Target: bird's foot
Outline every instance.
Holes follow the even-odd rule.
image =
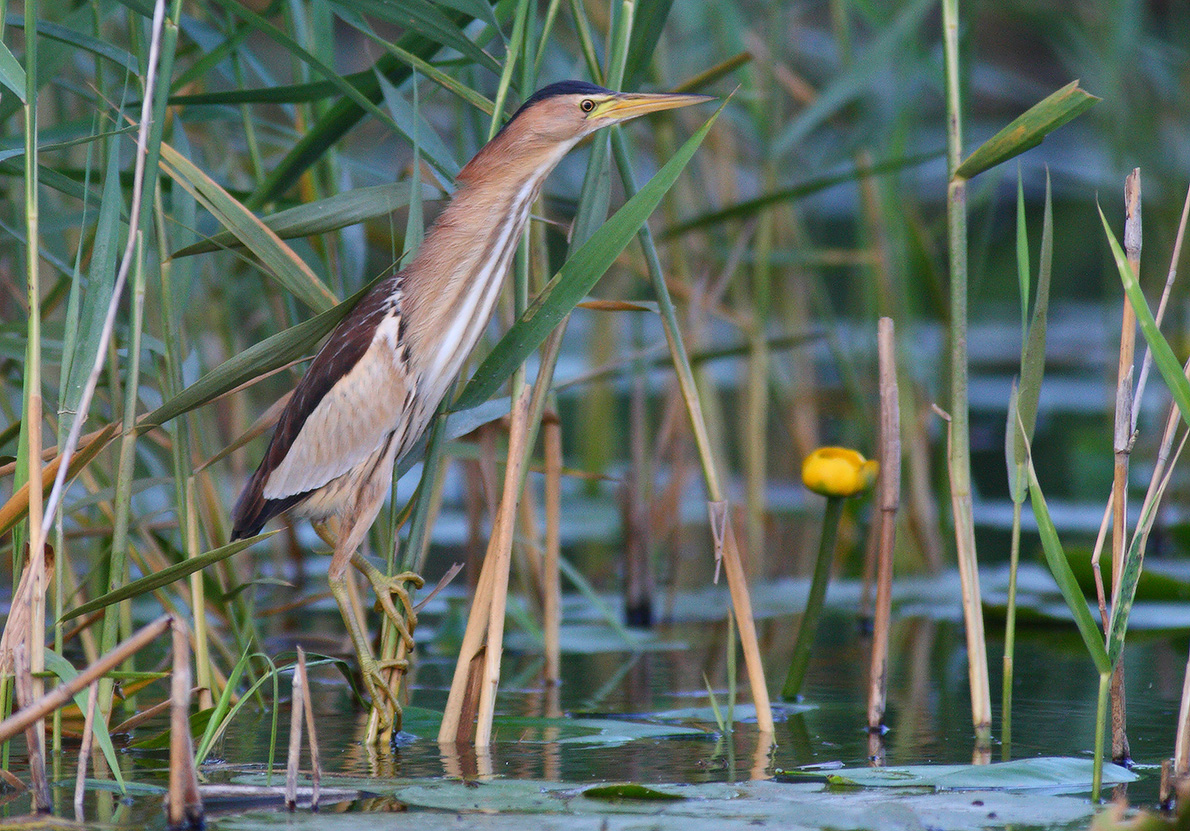
[[[392,730],[394,723],[399,725],[403,712],[396,691],[390,684],[390,671],[404,673],[410,667],[407,659],[386,659],[380,660],[367,656],[357,656],[360,663],[360,668],[363,682],[371,700],[371,704],[378,717],[380,730],[387,734]]]
[[[354,562],[371,584],[376,594],[379,608],[392,623],[407,648],[411,650],[414,646],[412,631],[416,626],[417,618],[410,596],[408,586],[412,586],[415,590],[424,587],[424,579],[419,575],[409,571],[394,575],[387,575],[362,558]],[[404,613],[403,615],[393,602],[394,596],[400,600]]]

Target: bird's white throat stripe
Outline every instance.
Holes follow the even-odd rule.
[[[510,209],[505,212],[506,220],[496,229],[493,243],[488,247],[485,259],[465,290],[459,306],[452,315],[449,327],[443,335],[425,378],[435,387],[428,399],[429,409],[434,409],[487,325],[523,230],[528,220],[530,208],[544,175],[533,177],[524,183],[510,202]]]

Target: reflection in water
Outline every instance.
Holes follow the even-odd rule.
[[[371,749],[363,741],[367,717],[334,667],[312,667],[311,680],[327,783],[338,773],[377,780],[454,778],[477,782],[494,776],[572,782],[710,783],[762,778],[801,767],[970,763],[974,746],[970,718],[964,641],[960,622],[926,616],[897,618],[891,633],[886,736],[866,732],[868,644],[857,628],[855,614],[827,610],[812,657],[800,707],[779,712],[775,748],[745,719],[722,734],[709,711],[678,720],[701,734],[616,743],[597,738],[575,742],[575,732],[537,718],[597,715],[639,722],[663,711],[709,707],[708,682],[719,706],[727,712],[726,627],[695,621],[659,626],[657,637],[675,648],[637,653],[565,654],[560,687],[541,686],[539,655],[511,652],[506,663],[509,685],[502,689],[498,713],[523,719],[497,723],[493,746],[482,753],[468,746],[438,745],[432,711],[441,711],[454,658],[420,649],[403,745]],[[1076,633],[1062,628],[1024,629],[1017,636],[1013,758],[1052,755],[1085,757],[1093,747],[1097,678]],[[1180,690],[1173,658],[1185,654],[1185,639],[1139,634],[1126,652],[1132,746],[1138,762],[1155,765],[1171,753]],[[246,770],[259,771],[268,758],[272,712],[247,710],[233,722],[204,773],[211,782],[225,781]],[[160,799],[139,799],[130,806],[112,793],[92,791],[87,797],[86,815],[114,828],[160,816]],[[769,666],[779,673],[787,663],[792,617],[772,617],[763,622]],[[128,780],[150,783],[163,776],[165,757],[158,751],[135,750],[119,755]],[[1157,802],[1155,773],[1129,787],[1132,803]],[[990,643],[990,667],[999,670],[999,644]],[[390,799],[370,808],[399,811],[402,805]],[[141,728],[136,738],[147,738],[160,726]]]

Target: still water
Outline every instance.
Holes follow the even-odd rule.
[[[352,704],[344,678],[331,666],[312,670],[312,689],[326,786],[342,775],[386,782],[441,782],[444,778],[538,780],[576,785],[627,781],[645,784],[728,783],[770,778],[783,770],[869,765],[873,750],[865,726],[868,644],[857,622],[858,583],[842,581],[833,585],[799,707],[779,708],[775,748],[767,749],[741,706],[741,718],[726,736],[707,712],[709,681],[720,708],[727,708],[726,659],[725,588],[708,589],[677,604],[676,620],[659,626],[636,653],[616,646],[616,634],[593,619],[567,625],[566,639],[575,649],[564,656],[563,684],[553,697],[539,687],[540,656],[531,639],[514,633],[505,667],[494,746],[488,755],[444,753],[435,740],[436,724],[428,713],[443,708],[455,657],[448,647],[446,601],[426,614],[406,730],[399,746],[373,753],[362,746],[366,714]],[[972,762],[973,754],[964,639],[950,591],[953,574],[899,585],[891,648],[887,725],[882,752],[887,766]],[[1055,756],[1089,758],[1093,745],[1097,677],[1072,626],[1044,625],[1018,633],[1012,758]],[[1187,646],[1184,633],[1130,632],[1127,660],[1129,736],[1141,779],[1125,787],[1132,804],[1155,804],[1159,762],[1171,754]],[[209,782],[233,782],[266,769],[273,713],[249,707],[232,725],[203,772]],[[805,580],[763,583],[756,588],[761,643],[771,687],[779,689],[799,617],[780,608],[799,608],[805,593]],[[93,791],[85,815],[104,819],[96,827],[162,827],[159,794],[119,798]],[[552,714],[626,723],[625,737],[580,741],[534,719]],[[143,784],[165,785],[168,752],[130,748],[121,753],[127,779]],[[1002,623],[989,611],[988,624],[996,734],[998,739]],[[338,617],[331,607],[305,615],[305,632],[337,631]],[[293,631],[266,647],[273,655],[303,640],[316,652],[321,640]],[[680,726],[683,735],[633,738],[632,725]],[[352,811],[404,810],[397,799],[346,805]],[[60,780],[74,780],[73,749],[59,759]],[[288,676],[282,680],[281,732],[288,724]],[[10,817],[28,810],[27,801],[17,796],[2,809]],[[136,741],[165,729],[160,721],[137,729]],[[985,572],[985,589],[993,596],[1002,573]],[[1022,581],[1027,587],[1045,577],[1029,564]],[[69,815],[69,784],[60,790],[64,815]],[[23,759],[15,758],[12,769],[23,772]],[[278,740],[278,767],[286,739]]]

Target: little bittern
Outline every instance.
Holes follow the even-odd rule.
[[[287,510],[334,529],[334,549],[327,579],[348,628],[368,691],[386,730],[398,709],[366,637],[362,614],[347,587],[349,562],[371,581],[383,609],[411,648],[411,636],[392,600],[395,595],[411,614],[405,583],[421,584],[416,575],[383,575],[357,551],[390,489],[393,466],[422,433],[487,324],[533,205],[547,175],[581,139],[598,129],[656,111],[680,107],[707,100],[706,96],[616,93],[588,83],[569,81],[549,85],[530,97],[505,126],[457,175],[458,189],[426,237],[414,260],[404,269],[377,284],[341,321],[322,346],[282,412],[261,464],[247,484],[234,508],[232,540],[255,535],[269,519]]]

